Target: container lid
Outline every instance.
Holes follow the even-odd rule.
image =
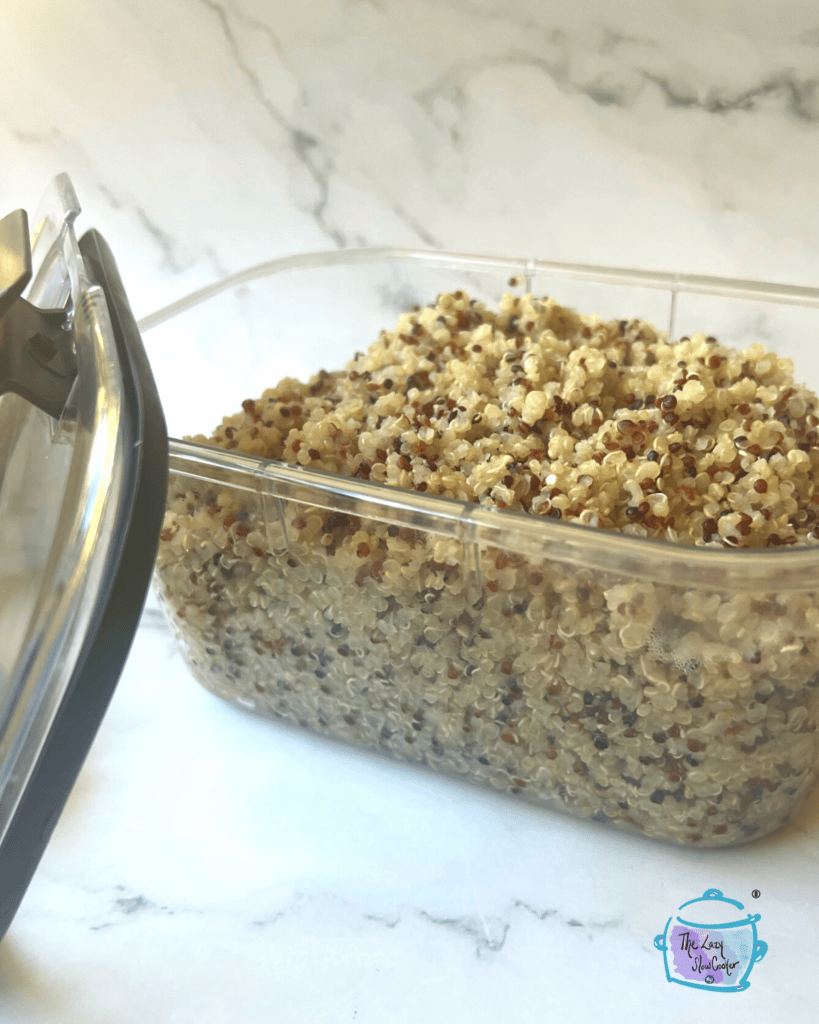
[[[748,913],[744,916],[738,912],[745,909],[742,903],[724,896],[720,889],[709,889],[703,893],[702,897],[683,903],[679,908],[678,920],[686,924],[713,927],[726,927],[758,921],[761,917]]]
[[[117,682],[141,614],[155,559],[167,488],[167,435],[160,402],[140,336],[111,252],[99,233],[90,230],[78,243],[73,226],[80,209],[70,180],[63,174],[54,181],[29,231],[27,215],[21,209],[0,220],[0,637],[0,939],[4,935],[18,907],[81,768]]]

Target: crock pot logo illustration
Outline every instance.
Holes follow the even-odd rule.
[[[664,953],[665,970],[668,981],[712,991],[743,991],[749,987],[748,977],[754,964],[765,956],[768,948],[766,943],[757,938],[756,923],[761,919],[759,914],[743,913],[743,903],[727,898],[719,889],[709,889],[701,897],[682,904],[677,915],[668,919],[664,933],[655,936],[654,946]]]

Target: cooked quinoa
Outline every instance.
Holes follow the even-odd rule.
[[[815,781],[819,606],[813,593],[741,593],[639,580],[578,568],[554,554],[537,558],[485,545],[472,566],[461,542],[388,518],[368,518],[288,501],[266,516],[263,501],[229,487],[172,477],[158,564],[161,591],[182,631],[191,668],[203,684],[231,699],[317,730],[671,841],[721,846],[772,831]],[[757,345],[736,353],[705,334],[669,342],[644,320],[603,321],[532,296],[505,295],[495,311],[457,291],[405,315],[343,370],[320,373],[304,384],[287,378],[196,442],[481,505],[689,545],[742,548],[816,544],[819,437],[816,396],[794,381],[792,364]]]

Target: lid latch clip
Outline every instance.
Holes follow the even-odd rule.
[[[32,261],[27,216],[24,210],[17,210],[0,220],[0,396],[8,392],[16,393],[54,418],[60,420],[77,373],[68,313],[63,309],[40,310],[21,296],[32,277]]]

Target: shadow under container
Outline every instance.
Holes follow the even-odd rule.
[[[777,829],[809,792],[819,768],[819,556],[814,548],[729,551],[690,547],[473,505],[172,439],[167,511],[154,582],[194,677],[208,689],[244,708],[612,826],[681,844],[716,847],[741,843]],[[600,268],[404,251],[370,250],[317,254],[274,261],[175,304],[141,323],[172,435],[208,430],[286,375],[305,380],[320,369],[339,369],[408,309],[457,288],[494,305],[508,289],[547,295],[586,314],[650,320],[673,339],[699,330],[739,349],[757,341],[795,361],[797,378],[815,387],[819,291]]]

